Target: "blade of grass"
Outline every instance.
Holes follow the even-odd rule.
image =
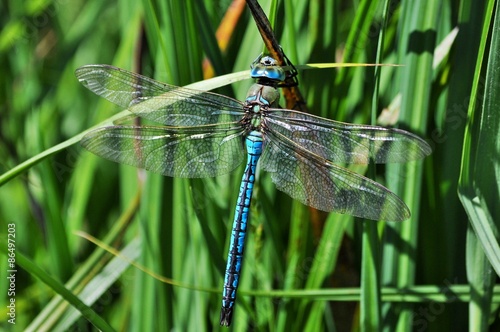
[[[352,23],[352,28],[346,41],[345,50],[343,55],[342,62],[356,62],[362,50],[366,47],[368,40],[370,25],[376,12],[377,1],[362,0],[359,4],[356,14]],[[353,71],[345,70],[339,72],[335,78],[335,90],[337,91],[337,95],[344,96],[348,94],[349,83],[353,77]],[[337,106],[336,119],[339,121],[347,121],[347,110],[346,106],[347,102],[347,98],[340,98]]]
[[[172,233],[171,231],[163,233],[163,222],[167,230],[172,226],[172,221],[167,217],[163,218],[162,212],[164,204],[163,186],[164,178],[157,174],[148,174],[144,186],[143,203],[140,208],[139,215],[142,244],[142,253],[140,263],[159,274],[167,276],[171,275],[171,271],[164,264],[171,255],[171,251],[170,241],[160,241],[165,237]],[[136,294],[140,293],[143,300],[133,304],[132,329],[156,330],[161,326],[173,326],[172,307],[166,302],[167,296],[158,296],[158,294],[168,294],[171,290],[171,286],[164,284],[145,275],[140,274],[134,281],[134,287]],[[158,319],[152,320],[147,313],[154,313],[158,315]]]
[[[381,330],[381,295],[380,293],[381,279],[380,273],[381,269],[380,265],[381,261],[380,240],[376,223],[367,220],[363,221],[362,238],[361,279],[361,285],[362,295],[360,301],[360,328],[367,331]],[[376,59],[376,63],[381,62],[384,42],[384,34],[387,23],[387,18],[389,14],[389,1],[385,1],[382,18],[383,24],[378,41]],[[371,124],[375,126],[378,110],[378,104],[380,81],[380,72],[382,68],[375,66],[375,85],[371,115]],[[369,168],[369,173],[372,179],[375,179],[375,166],[372,162]]]
[[[445,287],[436,285],[421,285],[409,287],[408,289],[403,289],[396,287],[381,287],[382,300],[385,302],[417,303],[436,302],[446,303],[452,301],[469,302],[473,296],[469,284],[455,284],[447,283]],[[262,291],[243,291],[243,293],[258,296],[274,297],[303,298],[320,301],[337,301],[342,302],[359,301],[361,294],[361,289],[357,287],[355,288],[329,288],[284,290]],[[500,285],[496,284],[493,288],[493,303],[500,303]]]
[[[496,70],[500,60],[495,50],[500,44],[500,36],[495,30],[500,24],[499,10],[496,12],[490,47],[491,51],[487,58],[486,79],[486,84],[484,88],[484,98],[482,104],[478,103],[481,83],[482,61],[487,44],[487,38],[493,13],[493,4],[491,0],[487,9],[483,27],[483,32],[475,75],[469,110],[469,116],[472,120],[466,128],[464,144],[461,175],[459,185],[459,196],[466,208],[473,228],[484,246],[484,250],[495,270],[500,276],[500,263],[497,238],[498,234],[497,226],[495,222],[498,211],[496,205],[498,194],[498,186],[492,186],[491,181],[498,178],[499,168],[497,155],[498,151],[498,139],[500,135],[497,106],[500,102],[500,95],[496,88],[500,81],[500,71]]]
[[[425,133],[427,121],[433,76],[432,71],[433,55],[436,42],[436,28],[438,20],[440,4],[436,2],[431,3],[427,6],[407,2],[403,4],[401,21],[402,25],[401,37],[403,46],[400,51],[398,63],[402,63],[406,65],[400,72],[399,85],[402,96],[402,108],[399,122],[406,129],[416,133]],[[400,245],[384,252],[383,262],[384,266],[384,273],[382,281],[383,285],[392,285],[403,288],[410,287],[415,283],[416,261],[409,248],[417,247],[418,224],[423,165],[421,161],[402,165],[398,164],[391,164],[387,165],[388,188],[400,196],[410,209],[412,215],[410,219],[401,223],[386,225],[386,240],[390,243],[399,243]],[[411,310],[407,308],[388,318],[394,325],[403,330],[411,328],[413,318]],[[383,315],[387,317],[387,311]]]
[[[47,273],[20,252],[16,250],[16,265],[20,266],[29,273],[37,278],[52,289],[58,294],[59,294],[75,308],[94,326],[102,331],[114,331],[103,318],[98,315],[95,311],[76,296],[62,284]],[[0,246],[5,255],[8,256],[7,244],[5,240],[0,239]]]
[[[500,35],[497,31],[500,27],[500,9],[497,5],[494,13],[494,1],[489,1],[485,12],[476,67],[468,113],[470,121],[467,125],[465,135],[458,191],[460,199],[469,217],[473,231],[469,228],[467,240],[467,276],[471,286],[472,300],[469,306],[469,330],[485,331],[489,329],[490,312],[492,308],[493,287],[496,278],[493,273],[493,268],[500,276],[500,255],[498,221],[500,214],[498,203],[500,192],[498,181],[500,177],[500,165],[499,161],[500,151],[500,118],[498,114],[498,105],[500,105],[500,95],[497,88],[500,83],[500,57],[497,50],[500,45]],[[483,72],[485,76],[484,91],[481,86]],[[487,46],[490,53],[485,58]],[[494,14],[494,25],[490,25]],[[487,39],[491,33],[491,40]]]
[[[347,224],[353,220],[353,216],[330,214],[327,219],[322,235],[308,272],[308,276],[304,289],[319,288],[329,274],[330,275],[337,262],[337,257]],[[307,312],[323,312],[325,303],[321,302],[317,302],[313,303],[312,308],[308,310],[309,299],[302,299],[299,305],[297,318],[300,323],[303,320],[315,320],[310,316],[308,316]]]
[[[308,271],[304,271],[304,262],[308,261],[306,248],[309,223],[309,217],[307,208],[295,201],[292,205],[292,209],[289,227],[290,227],[289,244],[286,252],[288,256],[283,285],[282,284],[283,290],[293,290],[302,288],[304,284],[304,278]],[[285,298],[280,305],[277,319],[280,323],[281,330],[284,330],[291,319],[289,308],[290,305]],[[297,317],[293,318],[298,321]]]
[[[128,262],[124,262],[121,258],[115,257],[101,269],[101,271],[92,278],[81,291],[78,296],[88,305],[94,305],[105,294],[109,292],[109,288],[118,280],[129,266]],[[58,324],[49,330],[56,331],[66,331],[70,329],[78,318],[81,317],[81,313],[71,306],[59,320],[58,318]],[[129,259],[134,260],[138,258],[140,254],[140,243],[137,239],[130,242],[126,247],[121,250],[121,254],[128,257]],[[33,331],[41,331],[37,329]]]
[[[48,253],[52,258],[50,261],[51,269],[57,278],[64,281],[69,278],[73,269],[73,262],[70,253],[67,236],[61,212],[62,208],[61,196],[57,193],[59,181],[57,181],[50,163],[44,162],[39,166],[41,183],[46,194],[43,197],[43,209],[45,212],[42,217],[45,219],[45,227],[47,239],[47,245]],[[40,133],[42,130],[35,130],[32,132]],[[36,141],[41,143],[41,139]]]
[[[85,262],[81,264],[79,268],[64,286],[74,292],[79,292],[87,283],[90,277],[95,276],[106,261],[106,251],[99,248],[93,252]],[[60,296],[56,296],[51,300],[31,323],[27,329],[31,331],[50,331],[58,321],[66,308],[65,303]],[[140,201],[140,193],[138,192],[127,209],[117,221],[103,240],[105,244],[110,245],[120,240],[121,237],[130,224],[138,208]]]

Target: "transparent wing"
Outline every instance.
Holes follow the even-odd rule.
[[[119,126],[105,127],[92,131],[84,136],[81,143],[85,148],[97,155],[113,161],[146,169],[153,172],[172,177],[191,178],[212,177],[232,171],[244,160],[243,133],[241,127],[232,127],[211,125],[202,127],[188,128],[173,128],[149,126]]]
[[[339,122],[296,111],[284,109],[270,109],[265,121],[265,130],[276,132],[288,138],[296,144],[316,155],[320,156],[334,163],[368,164],[372,157],[375,163],[400,163],[423,158],[431,153],[431,148],[425,141],[413,134],[403,130],[364,125],[358,125]]]
[[[79,81],[87,88],[96,94],[124,108],[139,116],[167,126],[194,126],[230,122],[235,122],[241,119],[243,115],[243,104],[237,100],[218,94],[183,88],[162,83],[147,77],[108,65],[87,65],[77,69],[75,73]]]
[[[383,186],[365,177],[333,164],[319,156],[311,153],[279,133],[271,132],[265,136],[265,147],[261,161],[262,168],[271,173],[271,177],[277,188],[302,203],[320,210],[336,212],[374,220],[401,221],[410,218],[410,210],[400,198]]]

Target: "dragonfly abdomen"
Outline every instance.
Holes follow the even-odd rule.
[[[263,139],[261,133],[257,131],[251,131],[245,140],[246,144],[248,158],[245,171],[243,175],[239,192],[232,229],[232,233],[231,238],[224,283],[220,324],[228,327],[231,323],[234,303],[236,299],[236,295],[242,263],[247,228],[247,224],[251,200],[254,186],[256,169],[258,160],[262,152]]]

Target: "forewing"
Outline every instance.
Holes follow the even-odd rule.
[[[243,104],[236,100],[225,96],[209,92],[203,92],[182,88],[177,88],[161,95],[143,101],[130,107],[129,111],[139,116],[166,126],[194,126],[207,125],[219,123],[235,123],[242,119],[244,115]]]
[[[194,126],[239,121],[243,115],[243,104],[237,100],[218,94],[183,88],[159,82],[150,78],[108,65],[88,65],[78,68],[75,72],[78,79],[85,87],[100,96],[122,107],[127,108],[136,115],[167,126]]]
[[[91,91],[115,104],[124,108],[148,98],[154,97],[170,91],[177,87],[162,83],[147,77],[137,74],[109,65],[86,65],[79,68],[75,71],[75,75],[81,84]]]
[[[371,158],[375,163],[401,163],[423,158],[431,153],[431,148],[425,141],[413,134],[403,130],[365,125],[358,125],[339,122],[296,111],[284,109],[270,109],[264,121],[266,130],[279,133],[311,153],[336,163],[368,164]]]
[[[265,147],[261,162],[262,168],[271,173],[271,177],[277,188],[302,203],[320,210],[341,213],[374,220],[401,221],[410,218],[410,210],[400,198],[383,186],[365,177],[333,164],[326,160],[303,149],[279,134],[268,134],[265,138]]]
[[[100,128],[85,135],[81,142],[84,147],[98,156],[120,163],[134,166],[167,176],[185,178],[193,178],[212,177],[230,172],[240,165],[244,158],[243,140],[241,127],[232,128],[223,126],[207,126],[199,128],[174,128],[147,126],[114,126]]]

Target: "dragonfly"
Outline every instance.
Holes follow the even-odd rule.
[[[285,71],[271,56],[261,56],[251,64],[251,75],[256,81],[249,90],[244,102],[220,94],[189,89],[163,83],[141,75],[108,65],[86,65],[75,70],[78,80],[91,91],[117,105],[127,109],[134,115],[151,121],[158,125],[118,125],[99,128],[88,133],[81,139],[81,144],[94,154],[119,163],[131,165],[170,177],[189,178],[213,177],[231,172],[246,160],[236,205],[224,279],[220,324],[227,327],[231,324],[242,265],[245,240],[251,200],[258,167],[270,173],[272,180],[278,189],[304,204],[323,211],[347,214],[366,219],[389,221],[401,221],[410,218],[410,210],[397,195],[378,183],[337,164],[400,163],[421,159],[431,153],[431,148],[423,139],[405,130],[375,126],[344,123],[294,110],[279,108],[279,87],[287,77]]]

